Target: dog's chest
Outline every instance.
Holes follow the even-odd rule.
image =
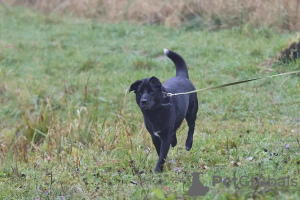
[[[160,137],[160,135],[161,131],[156,131],[152,133],[154,134],[154,135],[158,137]]]
[[[145,121],[149,122],[149,123],[157,125],[162,124],[166,122],[170,116],[170,112],[167,110],[162,110],[158,111],[148,112],[144,113],[144,117]]]
[[[146,127],[150,133],[151,133],[158,137],[161,137],[161,133],[162,134],[167,131],[172,127],[172,124],[169,123],[174,120],[170,120],[170,117],[172,117],[168,111],[164,111],[162,112],[158,112],[144,113],[144,120]]]

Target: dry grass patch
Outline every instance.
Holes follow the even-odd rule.
[[[21,5],[33,8],[48,13],[64,13],[82,17],[95,18],[108,22],[119,22],[123,20],[127,20],[133,22],[143,24],[155,23],[173,27],[176,27],[188,22],[193,22],[192,25],[199,24],[203,24],[210,29],[226,27],[230,27],[247,23],[256,27],[265,26],[271,27],[282,30],[298,30],[300,26],[299,6],[300,0],[278,0],[268,1],[264,0],[248,1],[231,0],[227,1],[223,0],[213,0],[209,1],[201,0],[181,0],[176,2],[169,0],[164,1],[156,0],[136,0],[132,1],[126,0],[85,0],[81,1],[65,0],[55,0],[51,1],[43,0],[4,0],[3,2],[9,5]]]

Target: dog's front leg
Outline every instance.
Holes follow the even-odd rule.
[[[160,156],[160,154],[161,142],[159,137],[152,134],[151,133],[152,141],[153,143],[157,152],[158,156]]]
[[[160,140],[161,144],[160,149],[159,159],[156,166],[155,171],[156,172],[162,172],[163,170],[163,166],[166,160],[167,155],[170,148],[170,138],[168,137],[162,138],[161,136]]]

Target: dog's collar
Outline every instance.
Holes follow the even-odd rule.
[[[169,95],[173,93],[168,93],[165,89],[164,87],[162,90],[163,96],[163,100],[171,96]]]
[[[179,94],[183,94],[181,93],[171,93],[166,91],[164,87],[163,90],[164,97],[163,98],[171,97]]]
[[[168,107],[172,105],[170,102],[170,98],[169,97],[171,96],[167,95],[170,93],[167,93],[163,88],[163,96],[161,106],[164,107]]]
[[[164,96],[163,98],[171,97],[172,95],[172,93],[163,92]]]

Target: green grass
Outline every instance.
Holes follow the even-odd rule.
[[[210,32],[198,30],[173,29],[157,26],[135,26],[127,23],[115,24],[102,24],[91,20],[63,18],[35,13],[19,7],[11,8],[0,7],[0,49],[9,43],[18,47],[19,53],[13,48],[6,48],[0,51],[0,199],[33,199],[37,197],[44,199],[84,199],[100,198],[109,199],[146,199],[167,197],[171,199],[183,198],[182,179],[185,183],[185,191],[191,186],[192,172],[200,172],[200,181],[211,189],[204,199],[246,199],[250,198],[267,199],[298,199],[300,195],[299,188],[300,160],[299,127],[300,121],[299,97],[300,91],[299,76],[294,75],[272,78],[226,88],[198,93],[199,109],[193,148],[189,153],[183,149],[188,126],[184,122],[178,132],[178,146],[170,150],[164,173],[160,174],[152,173],[158,159],[149,135],[143,124],[142,115],[135,102],[135,95],[128,92],[129,87],[135,80],[155,75],[164,81],[176,73],[172,62],[163,56],[163,47],[173,50],[184,56],[189,68],[190,78],[197,89],[249,78],[264,76],[300,69],[299,61],[287,64],[275,63],[267,65],[268,61],[277,55],[280,50],[298,37],[296,33],[277,33],[267,29],[254,29],[246,25],[216,32]],[[232,185],[228,188],[222,185],[212,186],[212,179],[214,175],[225,177],[258,176],[262,175],[277,178],[289,176],[298,179],[298,187],[246,187],[238,189]],[[174,167],[182,168],[182,172],[174,172]],[[253,161],[247,161],[248,157],[254,157]]]

